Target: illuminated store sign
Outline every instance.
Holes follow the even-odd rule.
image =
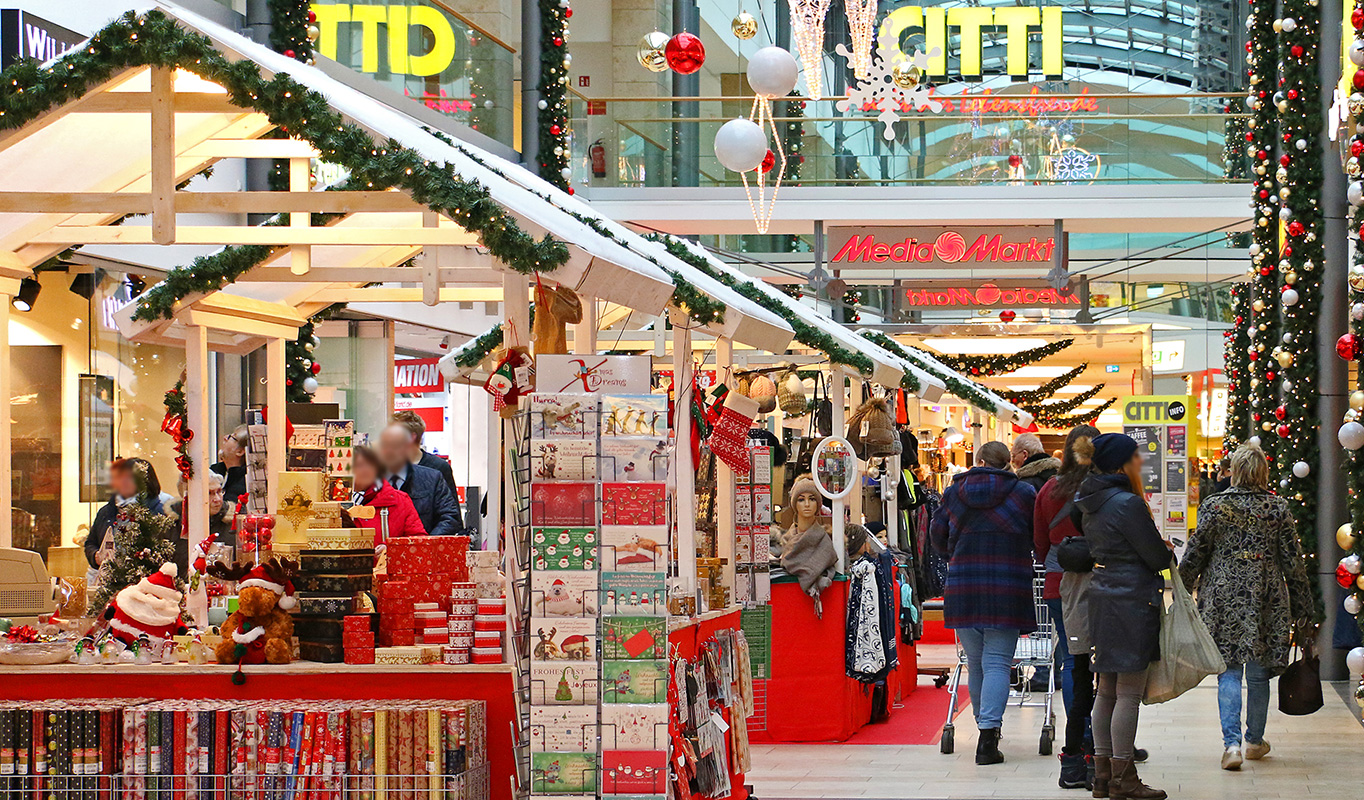
[[[429,76],[440,74],[450,66],[455,56],[456,32],[449,19],[438,8],[418,5],[373,5],[336,3],[332,4],[314,4],[310,7],[316,15],[316,23],[319,28],[318,49],[323,56],[333,60],[337,58],[338,36],[350,33],[341,26],[360,26],[361,71],[368,73],[380,72],[380,26],[384,26],[387,39],[388,72],[396,75]],[[423,54],[412,53],[410,31],[414,26],[429,32],[429,45]]]
[[[935,266],[976,266],[998,264],[1052,264],[1056,242],[1051,227],[1021,227],[993,228],[834,227],[829,229],[829,249],[833,251],[832,263],[865,266],[888,264]]]
[[[960,36],[959,78],[970,80],[983,78],[982,40],[985,30],[1003,31],[1006,44],[1006,74],[1018,78],[1027,78],[1029,74],[1029,34],[1040,30],[1042,73],[1046,78],[1061,78],[1063,63],[1062,9],[1058,7],[1039,8],[1022,6],[990,8],[967,6],[949,8],[937,7],[902,6],[888,13],[881,24],[878,39],[883,58],[892,63],[908,60],[913,53],[905,53],[899,45],[905,32],[917,31],[923,34],[925,52],[938,51],[938,56],[930,57],[926,72],[929,76],[947,76],[949,29]]]
[[[47,61],[64,55],[77,45],[84,41],[85,36],[24,11],[15,9],[2,9],[0,13],[0,69],[6,68],[24,58]]]
[[[945,307],[986,308],[1017,307],[1032,308],[1068,306],[1078,306],[1081,302],[1075,293],[1063,294],[1043,281],[1022,280],[1018,281],[999,280],[969,285],[956,285],[942,281],[903,281],[897,284],[903,294],[901,304],[903,308]]]

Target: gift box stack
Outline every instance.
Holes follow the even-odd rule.
[[[374,628],[377,616],[369,614],[352,614],[342,618],[342,641],[345,664],[374,664],[376,655],[376,636]]]
[[[366,529],[338,529],[317,529],[309,533],[306,548],[299,551],[300,574],[295,581],[297,602],[294,632],[299,640],[299,654],[302,659],[326,663],[372,663],[374,644],[370,616],[363,616],[363,631],[372,631],[367,646],[347,632],[362,633],[360,623],[345,619],[352,610],[355,594],[372,590],[374,552],[371,532]],[[328,545],[344,545],[343,549]]]
[[[460,536],[445,537],[404,537],[391,540],[387,546],[387,573],[376,588],[379,614],[378,645],[382,647],[435,646],[439,655],[441,647],[449,644],[451,599],[452,585],[468,581],[466,558],[468,538]]]
[[[286,471],[276,475],[279,488],[279,499],[275,514],[272,545],[276,555],[286,555],[291,557],[308,545],[308,538],[311,530],[328,528],[332,524],[325,519],[314,519],[322,510],[324,475],[320,472]],[[338,520],[334,526],[341,526]]]
[[[501,598],[504,593],[504,581],[500,569],[502,553],[494,550],[474,551],[467,552],[466,560],[468,571],[468,581],[475,584],[476,598]]]

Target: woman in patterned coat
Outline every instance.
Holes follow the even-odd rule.
[[[1180,574],[1187,587],[1196,594],[1198,607],[1228,667],[1218,680],[1218,697],[1225,748],[1221,767],[1238,770],[1244,757],[1256,761],[1269,752],[1271,746],[1263,737],[1268,712],[1270,676],[1281,673],[1288,663],[1293,621],[1307,621],[1313,614],[1313,600],[1304,560],[1287,501],[1268,492],[1269,471],[1266,456],[1252,444],[1240,447],[1231,458],[1231,488],[1208,499],[1199,509],[1198,526],[1180,566]],[[1241,715],[1243,674],[1247,689],[1245,749],[1242,753]]]

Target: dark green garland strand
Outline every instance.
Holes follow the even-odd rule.
[[[538,110],[538,157],[541,177],[555,186],[573,194],[565,170],[569,169],[569,158],[567,84],[568,77],[567,20],[573,15],[568,0],[539,0],[541,23],[541,71],[537,86],[543,107]]]
[[[1105,388],[1105,384],[1098,384],[1092,388],[1067,399],[1052,403],[1030,404],[1021,406],[1036,418],[1041,414],[1045,416],[1052,417],[1069,413],[1097,395]]]
[[[1074,339],[1063,339],[1041,346],[1009,355],[965,356],[938,355],[938,360],[960,372],[968,372],[973,376],[985,377],[1005,374],[1060,352],[1073,344]]]
[[[1228,379],[1228,412],[1222,450],[1224,454],[1229,454],[1248,438],[1250,426],[1249,407],[1250,403],[1249,364],[1247,351],[1251,343],[1245,321],[1249,317],[1251,288],[1246,284],[1239,284],[1232,287],[1235,324],[1231,330],[1225,332],[1224,369]]]
[[[1348,274],[1349,298],[1351,305],[1349,332],[1353,334],[1356,344],[1364,342],[1364,314],[1355,314],[1355,308],[1364,301],[1364,245],[1361,241],[1361,233],[1364,229],[1364,206],[1350,206],[1349,236],[1353,239],[1353,261]],[[1364,448],[1347,452],[1345,463],[1351,531],[1364,534]],[[1359,167],[1364,151],[1358,156],[1353,155],[1356,149],[1364,148],[1364,137],[1356,132],[1350,139],[1347,150],[1352,164],[1347,164],[1347,172],[1354,168],[1353,182],[1359,180]],[[1357,372],[1355,385],[1351,393],[1350,408],[1355,409],[1355,396],[1364,386],[1364,372]],[[1344,555],[1354,554],[1364,558],[1364,537],[1358,537]],[[1357,584],[1344,590],[1346,595],[1354,595],[1364,601],[1364,593]],[[1351,96],[1352,122],[1357,123],[1361,121],[1357,112],[1358,105]],[[1356,615],[1356,624],[1364,632],[1364,612]],[[1342,422],[1335,420],[1324,420],[1332,427],[1338,427]],[[1354,34],[1356,39],[1364,37],[1364,31],[1357,29]],[[1355,9],[1361,9],[1361,4],[1356,0]],[[1359,411],[1353,411],[1352,416],[1358,416]]]
[[[308,0],[270,0],[269,7],[271,21],[270,42],[272,49],[284,55],[306,63],[313,57],[313,45],[307,34],[307,30],[313,19]]]
[[[1271,487],[1276,485],[1280,475],[1279,440],[1274,412],[1279,403],[1281,375],[1272,353],[1281,343],[1279,245],[1279,187],[1287,177],[1287,169],[1278,163],[1275,151],[1282,144],[1277,129],[1278,110],[1276,100],[1279,46],[1274,29],[1277,13],[1275,0],[1252,0],[1249,5],[1248,54],[1247,72],[1251,117],[1245,137],[1246,149],[1255,176],[1251,184],[1254,222],[1251,232],[1251,278],[1245,312],[1237,317],[1237,327],[1251,329],[1243,340],[1247,361],[1246,375],[1250,420],[1246,427],[1246,439],[1257,436],[1270,464]]]
[[[1035,404],[1050,398],[1060,389],[1068,385],[1088,368],[1088,363],[1083,363],[1075,368],[1051,380],[1034,390],[1002,393],[1005,398],[1016,405]]]
[[[1110,398],[1104,404],[1084,413],[1068,416],[1056,416],[1042,409],[1034,414],[1034,421],[1038,426],[1061,430],[1072,428],[1078,425],[1091,424],[1106,410],[1116,402],[1116,398]]]

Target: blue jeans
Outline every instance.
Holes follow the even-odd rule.
[[[977,727],[982,730],[1001,728],[1010,689],[1010,673],[1019,633],[1019,629],[959,628],[955,632],[967,656],[968,670],[968,687]]]
[[[1218,702],[1225,747],[1241,746],[1242,679],[1244,674],[1246,689],[1245,741],[1252,743],[1262,742],[1267,720],[1270,695],[1270,672],[1254,661],[1243,665],[1228,665],[1227,670],[1218,676]]]
[[[1051,619],[1054,623],[1058,641],[1054,662],[1058,671],[1057,682],[1063,696],[1063,706],[1068,716],[1073,703],[1073,681],[1074,659],[1069,650],[1068,639],[1063,619],[1061,599],[1046,599],[1045,601]]]

